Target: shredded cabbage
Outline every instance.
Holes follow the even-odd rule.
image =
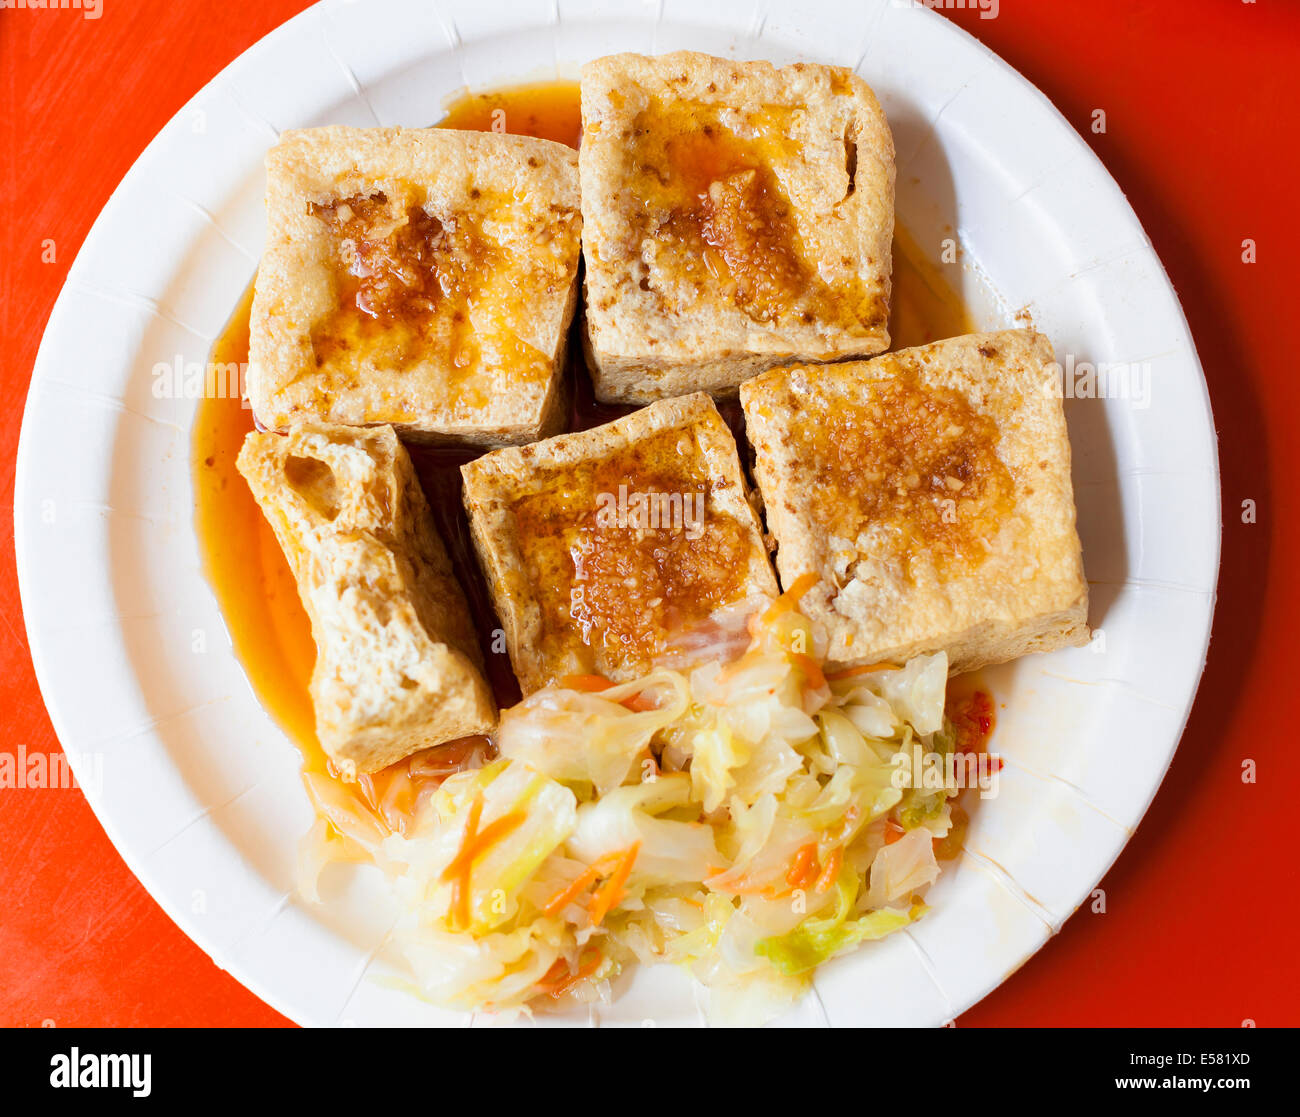
[[[319,820],[303,843],[300,891],[315,901],[317,876],[330,861],[366,860],[387,872],[405,912],[394,933],[421,995],[441,1004],[509,1013],[609,997],[611,979],[633,963],[683,965],[704,987],[710,1013],[720,1022],[768,1019],[801,995],[814,968],[837,954],[905,927],[926,911],[919,898],[940,873],[933,845],[950,831],[952,785],[911,787],[914,749],[943,754],[954,746],[944,715],[947,663],[943,654],[824,676],[810,626],[789,594],[751,620],[748,650],[683,670],[661,665],[643,679],[612,686],[586,677],[539,691],[502,714],[495,761],[448,775],[436,765],[412,763],[368,796],[319,772],[306,777]],[[735,647],[735,624],[719,638],[718,647]]]
[[[907,925],[925,911],[924,905],[916,904],[904,910],[884,906],[853,919],[849,918],[858,888],[858,879],[845,874],[837,885],[838,899],[836,910],[825,918],[808,918],[788,934],[761,940],[755,946],[756,953],[768,959],[785,975],[805,974],[847,948],[862,942],[881,938]]]

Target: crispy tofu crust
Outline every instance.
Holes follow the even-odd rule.
[[[809,572],[819,579],[800,605],[828,642],[831,662],[844,665],[903,661],[917,654],[946,650],[954,673],[1088,640],[1086,587],[1070,475],[1070,448],[1061,399],[1052,389],[1053,351],[1047,338],[1026,329],[959,337],[861,362],[774,369],[742,385],[740,392],[770,530],[778,542],[777,565],[785,587]]]
[[[278,431],[299,420],[391,425],[412,441],[496,445],[530,441],[559,429],[563,413],[561,374],[568,330],[576,302],[581,225],[576,154],[564,145],[530,137],[437,129],[331,127],[287,132],[267,156],[268,243],[258,275],[252,313],[248,395],[260,423]]]
[[[391,427],[361,428],[311,423],[294,426],[287,436],[255,432],[247,436],[237,463],[287,557],[311,623],[317,658],[310,685],[319,742],[346,779],[377,771],[420,749],[491,730],[497,721],[494,699],[482,673],[481,655],[469,611],[406,451]]]
[[[475,547],[503,626],[512,663],[525,694],[570,675],[599,674],[616,681],[636,678],[666,656],[684,667],[677,640],[682,634],[706,632],[724,614],[732,621],[766,605],[778,591],[756,513],[750,503],[733,436],[709,397],[703,393],[661,402],[595,429],[563,435],[527,447],[499,449],[463,466],[464,497]]]
[[[776,364],[875,354],[887,348],[895,174],[893,142],[886,119],[870,87],[848,69],[800,63],[778,69],[766,62],[739,62],[681,51],[654,58],[624,53],[592,61],[582,71],[583,138],[580,153],[585,269],[584,347],[599,400],[639,403],[700,390],[731,397],[742,380]]]

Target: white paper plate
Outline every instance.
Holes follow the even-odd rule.
[[[153,399],[151,369],[161,361],[202,361],[251,276],[264,239],[262,158],[281,128],[330,124],[428,125],[455,91],[574,73],[582,60],[616,51],[692,50],[785,62],[803,58],[854,66],[879,93],[897,138],[900,218],[935,252],[948,225],[1003,303],[976,307],[985,326],[1007,324],[1024,307],[1066,360],[1146,364],[1151,406],[1120,398],[1067,401],[1081,534],[1099,638],[1092,647],[1024,659],[991,675],[1001,711],[994,745],[1006,760],[1001,795],[977,809],[966,853],[931,892],[932,913],[913,928],[828,965],[788,1024],[938,1024],[952,1019],[1023,963],[1082,902],[1127,841],[1164,775],[1191,705],[1207,646],[1219,563],[1217,448],[1206,389],[1186,322],[1160,263],[1116,184],[1045,97],[978,43],[935,14],[887,0],[810,3],[458,0],[332,0],[309,9],[245,52],[167,125],[124,179],[86,240],[51,317],[34,372],[21,436],[15,503],[17,565],[31,649],[51,718],[98,815],[123,858],[168,913],[212,958],[269,1003],[302,1024],[463,1024],[470,1018],[434,1009],[384,983],[399,971],[381,946],[393,912],[376,872],[341,873],[326,907],[308,908],[291,894],[296,843],[312,819],[298,777],[298,756],[252,695],[199,566],[188,461],[194,401]],[[599,1022],[678,1024],[700,1019],[689,983],[674,970],[641,971]]]

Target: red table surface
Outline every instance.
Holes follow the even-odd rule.
[[[1082,908],[1030,962],[958,1021],[959,1025],[1296,1025],[1300,965],[1294,945],[1300,907],[1292,824],[1298,769],[1292,702],[1293,636],[1300,612],[1294,567],[1300,544],[1289,464],[1300,411],[1292,344],[1297,230],[1295,195],[1300,5],[1280,0],[1092,0],[1085,4],[1002,0],[995,20],[965,10],[946,13],[1042,88],[1095,150],[1126,192],[1177,287],[1205,366],[1220,440],[1224,534],[1217,614],[1206,674],[1174,764],[1140,829],[1105,879],[1106,913]],[[14,463],[23,403],[42,331],[71,261],[112,189],[159,128],[231,59],[306,5],[300,0],[103,0],[101,19],[86,21],[78,11],[0,10],[0,182],[0,272],[3,276],[0,428],[5,542],[0,557],[0,752],[59,750],[34,677],[24,633],[11,543]],[[220,970],[165,916],[119,858],[78,790],[0,789],[0,1025],[282,1025],[288,1022]],[[1088,127],[1098,107],[1108,115],[1105,135]],[[1245,238],[1256,241],[1258,263],[1241,260]],[[1257,502],[1257,523],[1242,523],[1244,500]],[[1257,783],[1242,782],[1244,760],[1256,761]],[[55,241],[56,261],[42,260],[46,239]]]

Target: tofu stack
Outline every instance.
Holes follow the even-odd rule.
[[[851,70],[801,63],[782,68],[682,52],[654,58],[616,54],[583,67],[581,153],[542,139],[449,130],[325,128],[287,133],[268,156],[268,243],[252,308],[249,398],[262,431],[249,436],[238,463],[289,559],[319,647],[312,690],[321,742],[346,776],[370,773],[420,748],[493,729],[496,717],[469,611],[401,440],[489,450],[461,468],[472,539],[525,694],[580,674],[630,680],[667,661],[690,667],[690,646],[716,656],[719,644],[678,638],[745,619],[792,585],[815,583],[800,601],[833,665],[865,665],[945,650],[953,673],[1088,640],[1087,598],[1070,475],[1070,446],[1048,339],[1028,330],[975,334],[888,354],[895,174],[893,140],[876,96]],[[582,347],[598,401],[649,406],[587,431],[566,433],[565,344],[578,300],[580,257],[584,264]],[[733,434],[713,401],[740,397],[758,492],[751,492]]]
[[[261,431],[248,436],[238,463],[289,561],[318,649],[311,687],[318,741],[346,779],[377,771],[420,749],[493,730],[497,714],[470,613],[401,437],[413,443],[483,446],[530,442],[560,429],[567,409],[562,368],[577,297],[581,226],[576,153],[562,144],[521,136],[433,129],[327,127],[286,133],[267,158],[268,239],[252,304],[248,396]]]

